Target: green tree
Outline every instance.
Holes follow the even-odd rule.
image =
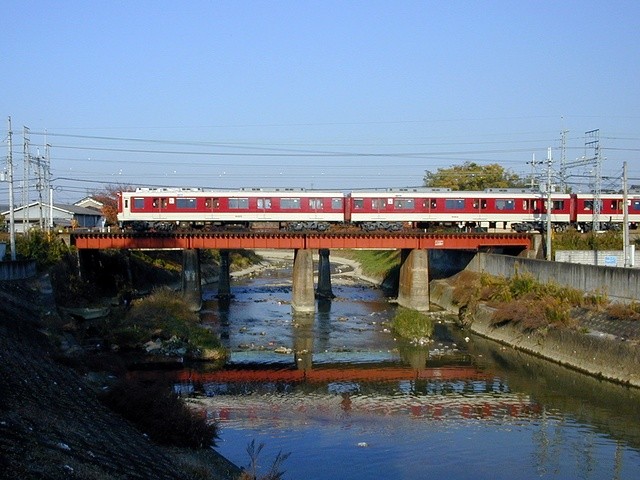
[[[449,188],[453,190],[474,191],[480,191],[489,188],[510,188],[525,187],[525,182],[521,177],[514,173],[508,171],[498,164],[479,165],[473,162],[466,162],[461,165],[457,165],[447,168],[439,168],[436,172],[426,171],[423,184],[427,187],[432,187]]]

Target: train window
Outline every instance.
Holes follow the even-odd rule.
[[[631,206],[632,210],[640,211],[640,200],[634,200],[631,202]]]
[[[133,208],[136,209],[143,209],[144,207],[144,198],[133,198]]]
[[[282,209],[300,209],[301,207],[300,198],[282,198],[280,204]]]
[[[460,210],[464,209],[465,205],[465,200],[463,199],[445,199],[445,209],[450,210]]]
[[[496,209],[499,210],[514,210],[515,208],[515,201],[512,199],[497,199],[496,202]]]
[[[594,201],[592,200],[585,200],[584,203],[584,210],[593,210],[594,208]],[[602,201],[599,202],[600,208],[601,210],[602,208]]]
[[[354,209],[363,209],[364,205],[364,200],[362,199],[354,199],[353,202]]]
[[[310,209],[315,210],[322,210],[323,208],[323,200],[320,198],[310,198],[309,201],[309,205]]]
[[[430,208],[437,208],[437,200],[435,199],[431,199],[429,200]]]
[[[379,210],[380,210],[384,209],[386,204],[386,199],[375,198],[373,199],[372,200],[372,209]]]
[[[524,211],[528,211],[529,209],[529,200],[525,199],[523,202],[522,206]]]
[[[257,208],[262,210],[271,209],[272,207],[272,200],[269,198],[258,198],[257,201]]]
[[[247,209],[248,207],[249,202],[248,198],[229,198],[229,208],[232,209]]]
[[[196,207],[196,199],[194,198],[177,198],[176,201],[176,208],[181,209],[195,209]]]
[[[623,203],[622,200],[612,200],[611,203],[611,209],[617,211],[621,211]]]
[[[331,199],[331,206],[333,210],[342,210],[343,206],[343,199],[338,197]]]
[[[552,206],[553,210],[564,210],[565,206],[565,201],[563,200],[555,200],[552,202],[553,208]]]
[[[473,208],[475,209],[479,208],[480,202],[478,199],[474,199],[473,202]]]
[[[395,209],[400,210],[409,210],[414,209],[415,205],[415,201],[416,200],[407,198],[408,199],[395,199],[394,205]]]
[[[205,208],[210,209],[218,209],[219,207],[219,199],[217,198],[206,198],[205,201]]]

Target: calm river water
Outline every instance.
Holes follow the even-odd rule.
[[[555,479],[640,479],[640,392],[592,379],[460,331],[438,318],[433,340],[424,346],[407,345],[395,340],[387,324],[397,310],[379,290],[352,283],[334,284],[335,299],[310,318],[292,316],[290,306],[290,270],[282,268],[231,284],[235,297],[228,307],[219,306],[213,291],[205,292],[204,320],[216,328],[233,355],[225,372],[186,371],[183,378],[191,377],[176,388],[195,388],[208,415],[221,423],[217,450],[239,466],[248,466],[247,444],[252,440],[266,444],[258,459],[263,473],[279,452],[291,453],[283,465],[286,479],[424,479],[428,478]]]

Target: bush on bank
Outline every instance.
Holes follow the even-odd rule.
[[[147,297],[134,301],[130,309],[117,327],[113,331],[113,342],[122,346],[139,347],[150,341],[155,341],[166,346],[170,346],[174,354],[180,354],[201,359],[203,351],[222,349],[221,344],[215,333],[201,325],[198,313],[191,310],[189,305],[181,295],[167,288],[160,288],[155,290]]]
[[[603,295],[586,295],[579,290],[550,283],[539,283],[528,273],[518,273],[509,279],[464,271],[458,275],[453,294],[453,301],[462,308],[463,322],[467,322],[473,315],[480,302],[486,303],[496,309],[493,315],[492,324],[498,326],[510,323],[527,332],[537,331],[555,327],[570,327],[575,325],[571,312],[576,308],[603,308],[607,302]]]
[[[417,342],[422,340],[431,338],[433,335],[434,327],[432,319],[422,313],[412,310],[404,308],[400,308],[397,313],[392,322],[392,328],[397,335],[403,338]]]

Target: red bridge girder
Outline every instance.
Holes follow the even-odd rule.
[[[527,249],[533,244],[530,234],[518,233],[372,233],[363,232],[351,233],[235,232],[209,232],[207,233],[71,233],[71,242],[77,249],[148,249],[152,250],[171,249],[363,249],[453,249],[478,250],[487,248],[508,247]]]

